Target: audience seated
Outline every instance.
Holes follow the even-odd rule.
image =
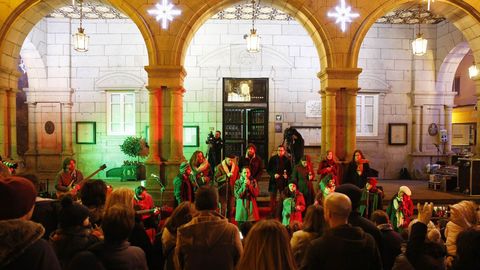
[[[177,269],[215,269],[219,270],[226,269],[234,269],[243,251],[240,234],[236,226],[228,222],[226,218],[220,215],[216,212],[218,204],[218,192],[216,188],[207,186],[203,186],[198,189],[195,196],[195,206],[198,212],[191,221],[177,230],[177,241],[174,260]]]
[[[61,270],[59,262],[53,249],[47,241],[41,238],[46,230],[40,224],[30,221],[35,205],[35,200],[37,193],[34,186],[29,180],[19,177],[10,177],[0,178],[0,269],[9,270],[27,269],[50,270]]]
[[[463,231],[458,235],[456,243],[457,248],[456,253],[457,255],[452,268],[453,270],[468,269],[480,269],[480,228],[476,227],[477,228],[471,228]]]
[[[245,241],[245,252],[242,256],[237,266],[237,269],[244,269],[267,270],[273,269],[278,270],[292,270],[297,269],[290,246],[288,233],[286,229],[279,221],[271,219],[269,220],[262,220],[255,224],[250,231]]]

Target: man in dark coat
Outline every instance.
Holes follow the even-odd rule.
[[[267,171],[270,176],[268,192],[270,193],[270,204],[271,214],[274,215],[278,214],[276,210],[277,204],[278,204],[277,195],[279,192],[281,194],[285,189],[289,178],[292,172],[291,161],[285,156],[286,150],[283,145],[279,145],[277,149],[277,155],[272,156],[268,162]]]
[[[382,210],[377,210],[372,213],[371,219],[377,227],[381,232],[382,236],[382,243],[383,247],[380,251],[382,259],[384,270],[388,270],[392,269],[395,259],[401,252],[401,244],[404,242],[400,234],[393,230],[393,226],[389,223],[388,215]]]
[[[371,270],[378,269],[382,269],[381,259],[375,241],[372,236],[365,232],[360,228],[348,224],[348,220],[352,207],[350,200],[346,195],[334,192],[328,195],[324,201],[324,217],[330,228],[324,232],[323,236],[313,241],[303,260],[301,269],[337,269],[341,270],[345,269],[367,269]]]
[[[241,168],[245,167],[249,167],[251,171],[251,178],[260,181],[261,176],[262,172],[263,166],[262,160],[256,154],[257,150],[255,145],[251,143],[247,145],[246,152],[245,156],[242,156],[239,163],[239,167]]]

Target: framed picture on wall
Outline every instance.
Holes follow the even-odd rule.
[[[79,144],[96,144],[96,122],[93,122],[83,121],[81,122],[76,122],[76,143]]]
[[[183,143],[184,147],[198,147],[199,145],[199,126],[184,126],[183,129]]]
[[[389,145],[407,145],[408,141],[408,124],[404,123],[390,123],[389,126],[389,133],[388,131],[389,137]]]

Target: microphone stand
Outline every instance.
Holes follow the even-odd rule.
[[[160,186],[160,210],[161,208],[162,210],[163,202],[163,194],[165,190],[165,186],[164,185],[161,181],[159,176],[154,174],[151,174],[151,178],[152,176],[154,180],[155,179]],[[161,210],[160,211],[158,217],[161,221]]]

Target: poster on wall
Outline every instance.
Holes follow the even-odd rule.
[[[321,127],[319,126],[291,126],[291,128],[295,128],[302,136],[303,140],[304,138],[304,143],[305,147],[317,147],[321,146]]]
[[[199,126],[184,126],[183,129],[183,143],[185,147],[198,147],[199,145]]]
[[[321,118],[321,101],[317,100],[307,100],[305,104],[306,113],[306,117],[313,118]]]

